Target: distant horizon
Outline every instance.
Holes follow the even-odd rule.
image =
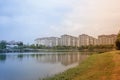
[[[106,34],[106,35],[111,34],[116,34],[119,32],[120,28],[120,4],[119,6],[120,1],[118,0],[72,0],[59,0],[61,1],[53,0],[18,0],[20,1],[12,0],[0,0],[0,40],[5,40],[9,41],[13,40],[18,41],[22,41],[25,43],[33,43],[34,39],[35,39],[38,37],[51,36],[55,36],[57,37],[63,34],[68,34],[73,36],[78,35],[83,33],[91,36],[96,37],[99,35]]]

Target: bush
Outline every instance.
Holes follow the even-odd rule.
[[[120,32],[117,37],[116,41],[115,45],[116,43],[116,49],[119,50],[120,50]]]
[[[7,44],[7,42],[5,41],[1,41],[0,44],[0,49],[5,49]]]

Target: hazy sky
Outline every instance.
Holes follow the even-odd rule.
[[[104,34],[110,34],[115,33],[116,35],[120,29],[120,0],[0,0],[0,40],[8,40],[8,41],[12,40],[28,42],[33,42],[35,38],[49,36],[58,36],[58,37],[63,34],[68,34],[78,36],[78,35],[83,33],[91,35],[96,37],[97,35]]]

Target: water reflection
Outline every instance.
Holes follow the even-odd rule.
[[[35,59],[37,62],[42,63],[52,63],[50,64],[60,63],[66,66],[77,62],[81,62],[83,60],[87,57],[86,54],[82,54],[82,56],[78,51],[77,53],[69,52],[63,52],[65,53],[60,54],[62,53],[47,54],[37,54],[39,53],[32,54],[28,54],[24,53],[23,55],[23,53],[19,54],[9,55],[3,54],[5,55],[0,55],[0,61],[5,61],[7,59],[16,59],[17,61],[17,59],[21,61],[25,58],[29,58],[27,59],[31,58]]]
[[[24,56],[23,54],[18,54],[17,57],[22,60]]]
[[[46,63],[50,63],[55,64],[56,63],[60,63],[66,66],[71,64],[84,60],[82,59],[86,59],[84,58],[88,56],[84,55],[82,55],[82,57],[80,53],[67,53],[65,54],[43,54],[45,55],[41,54],[43,55],[39,54],[37,54],[31,55],[35,58],[37,58],[35,59],[39,62]]]
[[[38,80],[39,78],[43,78],[49,75],[49,76],[54,75],[60,72],[64,72],[63,71],[68,69],[77,65],[85,59],[88,55],[85,54],[87,53],[71,52],[42,52],[38,53],[12,53],[4,54],[0,55],[0,76],[0,80],[6,80],[10,79],[12,80],[16,80],[17,77],[17,80]],[[1,62],[4,62],[4,64],[2,63]]]
[[[6,59],[6,55],[0,55],[0,61],[4,62]]]

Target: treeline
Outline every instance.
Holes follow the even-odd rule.
[[[73,50],[71,49],[78,50],[90,50],[91,51],[97,49],[97,50],[100,49],[111,49],[109,50],[114,49],[115,49],[115,45],[94,45],[82,46],[78,47],[66,46],[57,46],[51,47],[47,47],[43,45],[36,45],[32,44],[34,45],[27,46],[28,48],[37,49],[49,49],[62,50]]]
[[[93,50],[91,49],[114,49],[116,47],[113,45],[91,45],[87,46],[83,46],[77,48],[80,50],[85,49]]]
[[[7,45],[11,45],[10,44],[3,40],[4,41],[0,41],[0,49],[5,49],[9,46]],[[14,47],[13,48],[17,49],[24,48],[25,44],[24,46],[23,42],[20,42],[13,45],[18,45]]]

